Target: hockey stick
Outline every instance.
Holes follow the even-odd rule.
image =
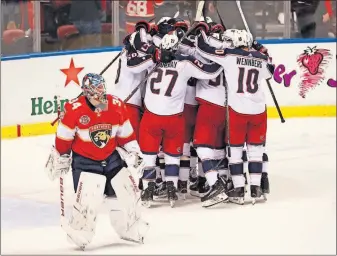
[[[119,54],[115,56],[115,57],[102,71],[98,74],[103,75],[107,69],[109,69],[112,64],[125,52],[125,48],[124,47],[120,53],[119,51]]]
[[[124,103],[125,103],[132,98],[135,93],[136,93],[138,89],[140,89],[147,80],[156,70],[160,64],[159,62],[141,81],[132,92],[128,95],[124,101]],[[200,1],[198,5],[197,14],[196,12],[196,17],[195,21],[199,21],[203,11],[204,5],[204,1]],[[197,23],[196,23],[191,26],[191,27],[184,35],[176,44],[173,48],[180,44],[194,29],[197,25]]]
[[[275,95],[270,83],[269,79],[266,79],[267,84],[272,97],[278,113],[281,120],[281,123],[284,123],[285,121],[285,120],[282,113],[278,103],[276,99]],[[250,30],[248,25],[241,7],[241,4],[239,0],[236,0],[236,3],[241,16],[242,20],[247,31],[248,32],[250,33]]]
[[[100,72],[100,75],[103,75],[107,69],[109,69],[112,64],[125,52],[125,48],[123,48],[123,50],[117,54],[113,60]],[[61,107],[59,103],[57,113],[58,114],[55,120],[51,122],[52,127],[53,126],[57,123],[56,122],[60,119]],[[77,98],[83,95],[83,93],[80,93],[77,97]],[[58,96],[57,96],[58,98],[60,97]]]

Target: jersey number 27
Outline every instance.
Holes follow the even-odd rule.
[[[168,97],[169,97],[173,96],[171,94],[174,87],[176,83],[178,76],[178,72],[174,70],[171,70],[167,69],[165,73],[165,79],[167,75],[168,77],[169,75],[170,80],[169,84],[166,90],[164,95]],[[160,94],[160,90],[159,88],[155,88],[155,84],[157,83],[161,83],[163,82],[164,72],[162,69],[158,68],[155,72],[158,74],[157,77],[153,78],[151,78],[150,83],[150,88],[152,93],[155,94],[159,95]]]

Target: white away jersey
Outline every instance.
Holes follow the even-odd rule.
[[[139,84],[146,74],[146,70],[154,66],[155,65],[152,60],[152,56],[148,55],[141,57],[123,54],[120,58],[119,63],[115,84],[115,87],[112,94],[123,100],[125,100],[130,94]],[[142,105],[142,99],[141,90],[137,90],[135,94],[125,103],[141,107]]]
[[[225,81],[223,71],[220,75],[213,79],[209,80],[199,80],[197,81],[196,92],[196,98],[201,100],[206,101],[219,106],[223,107],[225,106],[226,96]]]
[[[204,64],[194,58],[194,57],[185,55],[177,54],[176,59],[168,63],[161,63],[147,81],[146,91],[144,101],[146,109],[155,114],[165,116],[178,114],[182,112],[184,108],[184,101],[186,93],[188,80],[192,77],[199,79],[212,79],[219,75],[223,70],[221,66],[216,63],[210,64]]]
[[[208,44],[206,35],[203,33],[197,40],[197,50],[202,56],[220,64],[223,66],[228,87],[228,105],[236,112],[244,114],[260,114],[266,110],[266,102],[264,92],[260,85],[262,81],[271,77],[272,75],[269,70],[267,65],[268,57],[257,51],[246,51],[240,48],[232,49],[216,49]]]

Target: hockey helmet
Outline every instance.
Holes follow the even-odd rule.
[[[84,95],[89,99],[92,104],[92,99],[96,102],[105,104],[106,102],[106,84],[105,79],[101,75],[93,73],[88,73],[84,77],[83,76],[81,89],[83,90],[83,95]]]

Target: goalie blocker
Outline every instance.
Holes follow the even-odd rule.
[[[61,195],[61,225],[66,232],[70,240],[83,249],[91,242],[95,232],[97,213],[99,208],[105,197],[110,208],[111,224],[120,238],[138,243],[142,243],[148,224],[141,219],[140,206],[138,202],[138,189],[134,177],[143,168],[138,144],[135,139],[135,135],[127,115],[125,105],[117,98],[106,94],[105,81],[102,76],[95,74],[87,74],[83,79],[82,85],[83,93],[76,101],[71,101],[65,105],[65,111],[58,126],[55,144],[49,157],[46,167],[46,172],[51,180],[66,175],[71,165],[74,189],[76,193],[70,219],[65,218],[68,214],[64,212],[64,197]],[[118,151],[117,144],[124,147],[122,158]],[[62,185],[60,194],[64,193]]]

